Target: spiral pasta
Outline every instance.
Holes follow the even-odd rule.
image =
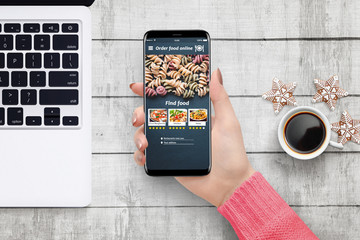
[[[192,72],[184,67],[185,66],[181,66],[179,70],[179,73],[184,76],[190,76],[188,75],[192,74]]]
[[[192,82],[198,81],[199,79],[199,75],[197,74],[193,74],[189,75],[185,77],[184,78],[184,82],[188,83],[188,84]]]
[[[202,87],[198,88],[198,96],[201,97],[205,96],[209,91],[209,88],[207,87]]]
[[[162,80],[158,78],[154,80],[153,80],[147,84],[147,87],[151,88],[155,88],[162,85],[161,81]]]
[[[149,67],[149,68],[156,78],[157,76],[158,78],[158,76],[160,69],[160,65],[156,64],[157,63],[152,62],[150,66]]]
[[[174,56],[175,55],[165,55],[164,57],[164,61],[167,63],[171,61]]]
[[[199,79],[199,85],[203,86],[207,86],[208,85],[207,82],[207,78],[206,74],[202,73],[201,72]]]
[[[187,84],[179,80],[171,79],[173,80],[165,80],[166,83],[176,88],[180,86],[183,86],[187,87]]]
[[[174,89],[174,87],[166,82],[164,79],[162,82],[163,87],[164,85],[165,90],[169,91],[167,92],[172,92]]]
[[[193,63],[189,63],[184,67],[189,70],[193,73],[198,73],[201,69],[201,67],[197,65],[196,65]]]
[[[173,91],[173,93],[177,96],[182,96],[182,94],[183,94],[185,90],[181,88],[175,88]]]
[[[147,87],[145,89],[145,94],[150,97],[156,96],[157,94],[155,90],[151,88]]]
[[[171,71],[167,73],[167,77],[168,76],[174,79],[178,79],[182,76],[181,75],[178,71]]]
[[[208,55],[146,55],[145,60],[145,94],[150,97],[160,96],[164,96],[167,94],[172,94],[185,98],[183,99],[194,98],[196,94],[200,97],[206,96],[209,91],[208,81],[209,71],[209,59]]]
[[[197,92],[197,91],[199,87],[199,85],[195,82],[193,82],[188,85],[188,86],[190,90]]]
[[[157,55],[148,55],[149,60],[157,64],[159,64],[163,62],[163,60]]]
[[[184,91],[183,96],[184,99],[189,98],[193,98],[195,94],[196,93],[192,90],[188,89]]]
[[[200,71],[204,73],[206,73],[208,70],[209,65],[208,67],[209,64],[208,61],[205,61],[200,64],[200,68],[201,70]]]
[[[158,79],[159,77],[162,81],[162,79],[166,79],[167,75],[168,66],[166,64],[162,64],[159,71],[158,75]]]
[[[152,72],[146,67],[145,70],[145,83],[147,84],[153,80]]]
[[[150,60],[145,60],[145,67],[149,68],[148,67],[152,64],[152,61]]]
[[[204,61],[208,61],[209,59],[208,55],[196,55],[194,58],[193,63],[198,64],[200,64]]]
[[[156,89],[156,93],[162,96],[165,96],[167,93],[166,89],[162,86],[158,86]]]
[[[177,85],[173,91],[176,94],[174,95],[180,96],[184,93],[186,88],[187,88],[187,84],[183,82],[178,81],[177,81],[176,85],[177,84]],[[179,82],[181,83],[179,85],[178,82]]]
[[[172,70],[177,69],[178,69],[181,64],[181,55],[174,55],[169,64],[169,68],[171,67]]]
[[[183,56],[181,59],[181,64],[184,66],[191,62],[192,62],[192,60],[191,56]]]

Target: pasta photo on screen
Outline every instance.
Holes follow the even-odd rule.
[[[149,97],[164,96],[168,94],[172,94],[181,97],[185,99],[190,98],[194,98],[196,94],[200,97],[206,96],[209,91],[209,55],[145,55],[145,94]]]
[[[190,114],[190,121],[206,121],[207,119],[207,110],[205,109],[191,109],[189,110]]]
[[[187,110],[185,109],[171,109],[169,110],[170,114],[169,121],[172,122],[186,122],[187,120]]]
[[[166,122],[167,120],[167,110],[165,109],[149,109],[149,114],[151,123],[152,122]]]

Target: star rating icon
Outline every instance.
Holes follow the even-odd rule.
[[[273,81],[272,85],[272,89],[268,91],[262,95],[263,99],[270,101],[273,103],[273,107],[276,115],[277,114],[278,114],[282,108],[286,105],[297,106],[297,103],[293,95],[293,93],[296,87],[296,82],[293,82],[288,84],[284,84],[283,82],[276,78],[274,78]]]
[[[344,145],[347,141],[352,141],[358,144],[360,144],[360,133],[359,135],[360,129],[360,120],[354,120],[347,111],[344,111],[339,122],[338,122],[331,124],[331,130],[338,133],[338,142]]]
[[[337,75],[335,75],[326,81],[318,79],[313,80],[316,86],[317,90],[317,91],[312,100],[314,103],[319,102],[323,102],[327,103],[328,107],[333,111],[335,108],[337,100],[340,98],[348,96],[348,92],[343,89],[339,87],[339,80]]]

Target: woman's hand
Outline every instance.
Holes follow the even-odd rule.
[[[222,78],[220,70],[218,69],[211,75],[210,91],[210,95],[215,111],[215,117],[212,117],[212,168],[210,174],[206,176],[196,177],[175,177],[179,182],[190,191],[217,207],[221,206],[243,182],[251,176],[255,172],[248,161],[245,150],[240,126],[228,96],[222,84]],[[145,115],[142,106],[137,108],[134,112],[132,121],[134,126],[139,128],[136,132],[134,138],[135,143],[138,149],[134,154],[135,161],[142,167],[145,163],[145,158],[144,151],[148,145],[147,139],[144,134],[144,127]],[[143,83],[134,83],[129,86],[135,94],[143,96]]]

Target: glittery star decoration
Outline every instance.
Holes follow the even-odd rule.
[[[293,95],[293,91],[295,90],[296,86],[296,82],[291,83],[287,84],[282,83],[279,79],[275,78],[274,77],[272,85],[272,89],[262,95],[263,99],[270,101],[273,103],[273,107],[276,115],[277,114],[278,114],[282,108],[286,105],[296,106],[298,104],[297,103]]]
[[[339,76],[335,75],[330,78],[330,79],[326,81],[318,79],[314,79],[314,83],[315,83],[317,89],[317,93],[314,96],[312,101],[315,103],[318,102],[325,102],[332,111],[335,109],[336,101],[340,98],[348,96],[348,92],[343,89],[339,87],[339,82],[338,77]]]
[[[331,130],[332,130],[338,133],[338,142],[344,145],[346,142],[350,140],[357,143],[358,144],[360,144],[360,133],[359,135],[360,129],[360,120],[356,120],[352,119],[352,118],[347,111],[344,111],[339,122],[338,122],[331,124]]]

